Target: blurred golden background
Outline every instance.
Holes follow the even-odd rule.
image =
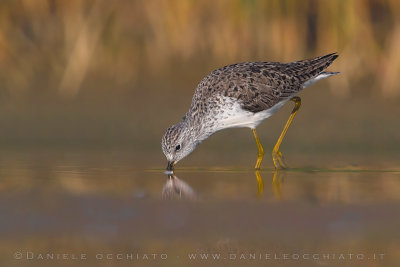
[[[331,52],[338,52],[340,57],[329,69],[342,73],[307,89],[304,93],[303,111],[288,134],[286,149],[304,154],[308,148],[328,153],[338,151],[361,153],[368,151],[396,154],[400,146],[398,121],[400,87],[398,81],[400,70],[400,2],[395,0],[315,1],[256,1],[224,0],[218,1],[156,0],[114,1],[98,0],[94,1],[80,0],[63,1],[51,0],[21,0],[17,1],[1,1],[0,8],[0,140],[2,147],[28,146],[99,147],[128,147],[143,154],[151,151],[157,154],[155,166],[163,159],[160,151],[160,139],[166,127],[178,121],[188,108],[196,85],[209,72],[224,65],[245,61],[293,61],[322,55]],[[218,134],[205,146],[212,150],[226,150],[226,146],[240,145],[246,157],[255,151],[248,131],[240,130],[230,140],[227,133]],[[261,131],[265,144],[273,143],[282,127],[290,108],[280,112]],[[213,149],[222,140],[226,140],[226,144]],[[205,152],[194,159],[205,158]]]

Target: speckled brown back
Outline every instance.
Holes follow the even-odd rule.
[[[304,83],[317,76],[333,62],[339,56],[333,53],[321,57],[289,63],[267,62],[249,62],[234,64],[215,70],[203,79],[198,86],[195,93],[190,110],[192,112],[207,109],[205,105],[213,96],[220,95],[235,98],[239,101],[243,109],[253,112],[259,112],[270,108],[279,102],[297,93],[301,90]]]

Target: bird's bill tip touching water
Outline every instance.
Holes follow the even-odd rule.
[[[174,172],[169,170],[167,170],[163,173],[168,175],[168,178],[173,178],[174,176]]]
[[[166,170],[172,172],[174,171],[174,167],[175,163],[174,161],[168,161],[167,167]]]

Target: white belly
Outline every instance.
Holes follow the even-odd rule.
[[[217,122],[218,120],[218,125],[216,130],[220,130],[228,128],[241,127],[246,127],[254,129],[259,125],[262,121],[271,116],[285,104],[289,99],[282,101],[275,105],[271,108],[260,112],[254,113],[244,110],[240,106],[240,105],[231,98],[227,97],[223,97],[227,104],[227,108],[225,109],[216,116]]]

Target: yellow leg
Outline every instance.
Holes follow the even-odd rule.
[[[274,147],[272,152],[272,156],[275,168],[278,169],[282,169],[287,168],[287,166],[284,161],[283,156],[279,149],[285,135],[287,131],[295,116],[301,105],[301,98],[296,96],[291,99],[295,104],[295,107],[294,107],[288,120],[283,130]]]
[[[263,159],[264,153],[264,151],[259,139],[258,135],[255,129],[252,129],[253,134],[258,148],[257,159],[257,161],[255,167],[256,170],[259,170],[260,168],[261,163]]]

